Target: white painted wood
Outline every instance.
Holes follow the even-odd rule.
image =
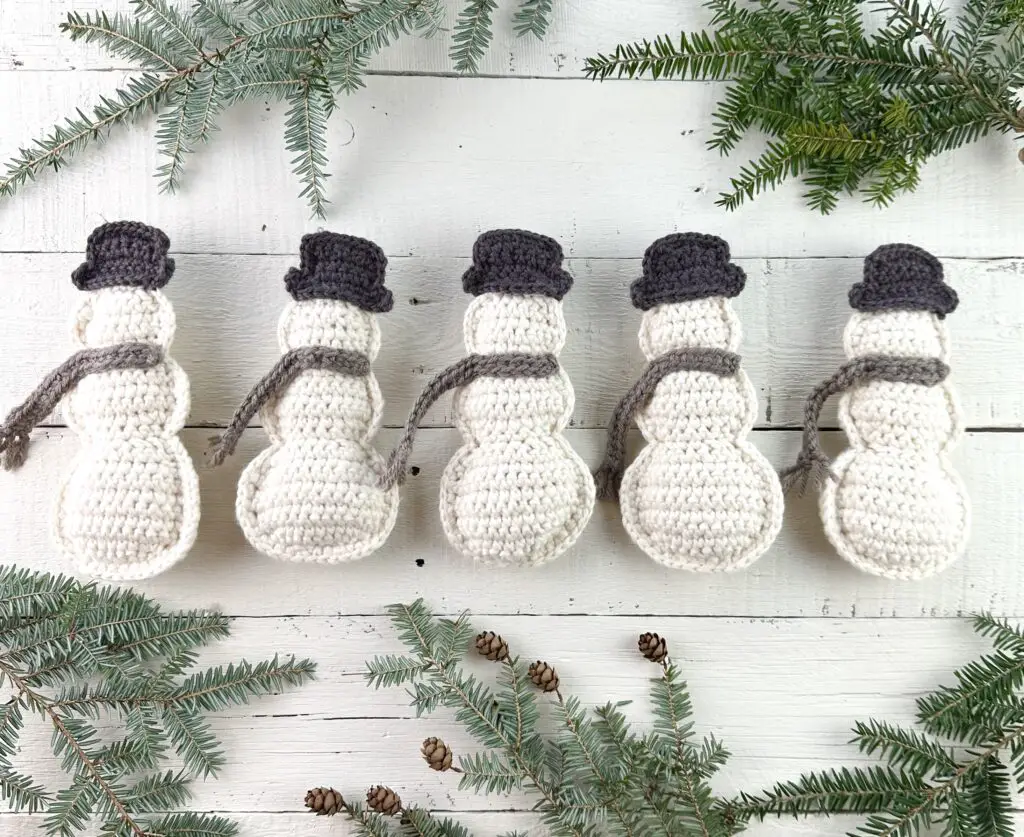
[[[443,537],[438,519],[437,492],[441,471],[459,444],[457,430],[423,430],[411,463],[421,469],[404,487],[397,527],[383,550],[363,562],[333,568],[279,564],[258,555],[248,547],[234,520],[235,487],[240,469],[267,443],[261,430],[247,431],[238,454],[219,470],[200,469],[203,514],[196,548],[179,566],[140,587],[173,605],[215,607],[236,615],[376,613],[390,601],[426,596],[444,609],[522,613],[585,614],[635,613],[776,616],[947,616],[983,610],[1024,616],[1024,568],[1020,559],[1024,528],[1017,510],[1024,474],[1024,433],[971,433],[955,457],[971,495],[976,515],[969,553],[942,576],[920,583],[897,583],[866,576],[839,560],[825,540],[814,499],[798,498],[790,501],[782,534],[768,554],[746,571],[733,575],[698,575],[661,568],[635,548],[621,528],[617,507],[601,503],[580,542],[565,556],[547,566],[526,571],[480,569],[454,551]],[[47,528],[54,487],[79,444],[67,429],[39,432],[23,471],[0,475],[0,538],[6,546],[6,560],[52,571],[68,570],[50,544]],[[795,458],[800,434],[763,431],[753,434],[755,443],[777,467]],[[598,464],[605,438],[602,431],[568,431],[567,438],[592,467]],[[211,431],[186,430],[185,444],[198,459]],[[379,439],[383,449],[394,443],[398,431],[386,431]],[[828,434],[830,451],[838,451],[838,434]]]
[[[614,508],[602,504],[577,548],[556,563],[527,572],[479,570],[448,547],[437,521],[437,481],[460,438],[451,428],[422,431],[395,533],[380,554],[339,569],[281,565],[248,548],[232,516],[240,469],[267,443],[261,429],[247,431],[238,455],[219,471],[201,471],[204,520],[190,559],[141,588],[173,607],[215,607],[239,616],[233,639],[209,651],[210,662],[294,651],[320,660],[320,679],[311,686],[217,718],[231,762],[221,782],[201,787],[196,807],[238,813],[245,837],[351,834],[344,821],[302,814],[302,795],[311,784],[330,783],[357,797],[375,781],[391,782],[406,800],[453,811],[480,836],[532,825],[522,800],[488,800],[457,792],[457,781],[428,772],[416,753],[424,735],[440,733],[464,753],[471,743],[448,721],[415,720],[401,691],[369,692],[360,679],[365,657],[399,649],[381,613],[387,603],[422,596],[447,613],[472,608],[480,626],[502,631],[523,654],[549,657],[568,686],[588,702],[630,697],[642,718],[645,681],[655,671],[632,650],[636,632],[654,629],[669,637],[691,680],[701,731],[715,730],[736,753],[719,790],[749,789],[808,770],[865,761],[847,744],[851,720],[871,716],[909,722],[914,699],[985,647],[955,616],[981,610],[1024,618],[1021,501],[1024,482],[1024,396],[1019,385],[1024,335],[1024,258],[1017,220],[1024,206],[1023,174],[1012,137],[993,138],[928,165],[920,190],[883,213],[850,201],[826,220],[803,209],[797,184],[731,214],[713,206],[718,191],[760,145],[752,141],[726,160],[704,147],[720,86],[688,83],[591,83],[579,79],[583,58],[621,41],[701,26],[708,10],[674,0],[624,4],[615,0],[561,0],[546,42],[515,41],[508,20],[514,0],[501,0],[495,42],[477,79],[448,79],[447,40],[409,40],[378,58],[366,90],[344,103],[331,128],[331,215],[324,227],[375,238],[389,254],[397,310],[382,319],[384,346],[376,370],[388,402],[386,424],[397,426],[427,377],[462,354],[460,277],[477,233],[500,225],[537,229],[561,240],[578,283],[565,302],[570,335],[563,360],[578,393],[570,440],[592,466],[598,463],[609,413],[642,366],[627,288],[650,241],[670,231],[695,229],[725,236],[751,278],[737,306],[746,334],[743,361],[762,398],[756,443],[778,467],[793,461],[800,440],[795,425],[807,390],[840,364],[846,288],[859,277],[862,257],[881,243],[910,240],[941,255],[964,304],[950,320],[955,345],[954,374],[972,428],[956,459],[974,500],[974,533],[968,556],[937,580],[901,584],[864,576],[838,559],[824,538],[813,499],[791,500],[782,537],[764,559],[739,575],[704,577],[659,568],[629,543]],[[68,350],[66,322],[77,295],[68,280],[93,226],[130,217],[159,225],[171,235],[180,270],[169,288],[180,322],[174,353],[193,378],[193,425],[222,425],[253,382],[277,360],[276,323],[300,236],[322,225],[309,219],[283,149],[281,107],[254,103],[228,113],[213,146],[196,155],[180,196],[160,197],[151,175],[158,165],[150,124],[126,132],[0,205],[0,410],[18,401]],[[56,31],[67,10],[127,10],[130,0],[0,0],[0,158],[124,81],[124,67],[97,49],[73,44]],[[0,476],[0,533],[8,562],[61,572],[47,532],[54,487],[79,446],[72,433],[60,428],[39,431],[24,471]],[[857,821],[754,825],[752,837],[839,836]],[[2,837],[37,834],[38,819],[0,813]],[[25,749],[26,765],[47,776],[41,740]],[[197,460],[212,430],[195,428],[184,435]],[[447,397],[427,418],[433,427],[451,424]],[[829,449],[840,450],[840,434],[829,433]]]
[[[177,274],[166,290],[179,316],[173,353],[191,377],[192,393],[191,425],[225,425],[250,388],[278,361],[277,321],[287,300],[282,278],[297,256],[187,256],[179,256]],[[748,275],[747,288],[734,303],[744,329],[743,362],[759,393],[759,427],[799,426],[807,393],[845,362],[841,334],[850,311],[846,292],[862,273],[860,259],[806,260],[741,260]],[[970,427],[1020,428],[1024,423],[1024,391],[1004,384],[1018,378],[1024,334],[1024,261],[950,261],[947,265],[950,282],[962,293],[962,306],[948,319],[953,333],[955,379]],[[638,345],[639,312],[631,307],[628,286],[641,272],[639,256],[630,260],[574,259],[567,262],[577,281],[565,302],[570,337],[561,358],[577,392],[572,427],[605,428],[619,399],[637,379],[645,362]],[[383,334],[382,351],[375,368],[387,403],[384,418],[388,426],[401,427],[422,386],[438,371],[465,355],[460,325],[470,297],[461,292],[461,278],[469,259],[391,258],[388,282],[397,300],[394,312],[379,318]],[[0,254],[0,311],[6,312],[0,332],[0,358],[19,359],[5,364],[0,382],[0,409],[18,403],[68,352],[67,322],[82,298],[68,278],[83,256],[79,254]],[[452,425],[449,396],[430,412],[426,425]],[[822,417],[824,425],[836,426],[834,402]]]
[[[733,755],[714,782],[717,792],[728,797],[742,790],[756,792],[774,782],[833,767],[875,763],[849,743],[853,722],[873,717],[908,726],[913,722],[916,697],[952,681],[951,670],[990,648],[962,619],[902,620],[899,633],[889,631],[890,619],[754,620],[628,616],[567,618],[530,616],[474,618],[476,628],[500,631],[515,652],[529,659],[544,658],[558,669],[564,691],[593,706],[612,700],[634,701],[626,710],[633,723],[649,723],[648,687],[658,670],[636,652],[637,634],[654,629],[666,637],[690,684],[698,735],[713,733]],[[198,788],[195,807],[200,810],[286,812],[298,809],[309,786],[330,785],[352,796],[379,782],[393,787],[408,803],[458,811],[530,808],[528,795],[481,797],[459,790],[457,776],[430,771],[418,752],[424,737],[441,736],[456,754],[473,754],[479,747],[446,711],[428,718],[415,718],[403,689],[369,690],[362,678],[367,654],[403,652],[387,618],[329,618],[238,619],[231,639],[215,646],[204,658],[209,664],[223,664],[244,655],[251,658],[273,651],[309,653],[321,661],[318,681],[295,692],[259,701],[252,708],[215,716],[214,725],[231,758],[220,780]],[[44,728],[33,721],[16,764],[46,784],[58,781]],[[498,667],[473,655],[466,668],[491,683]]]
[[[909,240],[942,256],[1000,257],[1023,255],[1017,220],[1024,206],[1024,174],[1012,136],[992,137],[927,165],[919,190],[883,212],[853,200],[826,219],[803,208],[797,183],[731,214],[713,205],[717,194],[760,144],[752,140],[727,159],[705,147],[711,128],[709,115],[721,88],[713,85],[648,82],[598,84],[585,81],[376,77],[334,116],[330,138],[333,205],[327,226],[375,239],[392,255],[465,257],[480,230],[502,226],[524,226],[559,238],[570,256],[636,258],[652,240],[675,229],[697,229],[725,236],[737,257],[859,256],[886,242]],[[183,253],[294,253],[301,234],[320,225],[308,219],[283,148],[283,107],[251,104],[231,110],[212,146],[195,155],[186,186],[177,197],[159,195],[152,175],[158,164],[156,147],[148,130],[117,131],[105,149],[86,154],[56,179],[46,174],[17,199],[0,204],[0,251],[81,251],[86,236],[100,221],[128,217],[165,227]],[[120,73],[0,73],[0,129],[0,147],[6,154],[29,142],[58,119],[117,87]]]
[[[239,824],[241,837],[354,837],[356,832],[348,823],[339,818],[316,817],[297,813],[245,814],[233,817]],[[845,837],[861,821],[853,817],[840,817],[833,821],[814,820],[796,821],[789,819],[752,824],[744,834],[748,837]],[[549,837],[549,831],[538,825],[533,815],[516,812],[473,812],[457,814],[453,817],[470,830],[474,837],[487,837],[516,830],[527,831],[531,837]],[[32,818],[27,815],[3,816],[5,825],[9,820],[12,830],[9,837],[39,837],[39,822],[43,817]],[[1013,821],[1018,829],[1024,830],[1024,812],[1016,812]]]
[[[512,20],[519,3],[515,0],[500,0],[494,16],[494,40],[479,69],[482,75],[567,77],[580,75],[585,58],[612,50],[617,43],[704,26],[710,14],[698,4],[680,4],[674,0],[648,0],[631,6],[625,14],[620,0],[557,0],[549,32],[543,41],[515,36]],[[131,0],[4,0],[0,7],[0,70],[72,70],[126,68],[126,63],[93,46],[74,44],[57,29],[71,10],[84,14],[92,11],[129,12]],[[449,73],[454,69],[448,53],[452,41],[449,32],[432,39],[411,38],[381,54],[372,66],[374,70],[388,72]],[[457,11],[465,6],[464,0],[448,0],[448,25],[453,25]]]

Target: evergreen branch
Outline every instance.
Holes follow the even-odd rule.
[[[468,0],[466,7],[460,14],[454,30],[450,54],[457,72],[477,72],[480,60],[488,49],[492,38],[492,15],[497,6],[496,0]]]
[[[15,572],[0,566],[0,591],[11,592],[17,601],[0,601],[0,617],[9,628],[0,639],[0,678],[13,689],[14,697],[0,708],[0,795],[14,810],[45,811],[44,828],[50,836],[75,837],[96,817],[102,823],[100,833],[112,837],[228,837],[237,831],[231,821],[210,815],[166,812],[187,802],[191,777],[211,772],[220,762],[219,746],[202,713],[246,701],[252,696],[300,684],[312,675],[312,663],[293,660],[234,664],[186,677],[197,657],[194,649],[226,634],[227,624],[223,617],[199,612],[164,614],[157,604],[132,591],[96,587],[42,574]],[[52,731],[50,749],[71,783],[53,795],[11,766],[24,720],[22,709],[32,709]],[[106,711],[123,723],[127,734],[105,743],[91,721]],[[174,772],[158,768],[169,756],[169,742],[184,758],[185,770]],[[41,679],[60,689],[55,695],[46,694],[38,684]]]
[[[329,0],[289,0],[279,3],[229,2],[225,0],[195,0],[186,11],[166,0],[132,0],[130,14],[119,15],[71,13],[61,29],[73,40],[94,43],[140,67],[145,72],[129,80],[114,98],[103,97],[90,116],[80,111],[16,154],[0,177],[0,197],[11,196],[48,168],[58,170],[115,126],[138,122],[149,110],[158,113],[156,140],[165,161],[157,171],[161,191],[173,192],[180,186],[186,156],[211,135],[217,113],[244,99],[269,98],[288,101],[285,141],[304,196],[318,218],[326,213],[326,123],[335,106],[334,91],[353,93],[362,87],[370,59],[398,39],[414,33],[432,36],[443,30],[441,0],[371,0],[354,6]],[[491,40],[492,14],[496,0],[470,0],[456,27],[453,55],[459,70],[474,70]],[[521,13],[529,13],[529,26],[539,37],[549,17],[551,0],[525,0]],[[9,626],[0,621],[0,633]]]
[[[709,0],[713,29],[623,44],[587,60],[585,74],[593,79],[652,77],[728,81],[726,92],[714,111],[715,129],[708,145],[728,155],[748,132],[758,131],[768,135],[767,149],[731,179],[731,190],[721,194],[717,203],[730,210],[789,179],[801,178],[809,188],[803,199],[824,214],[835,209],[839,195],[859,192],[864,200],[884,207],[900,193],[916,189],[922,164],[941,153],[975,142],[991,131],[1024,133],[1024,115],[1018,115],[1011,79],[1024,84],[1024,20],[1013,0],[967,0],[957,27],[949,32],[945,10],[913,0],[873,0],[888,16],[883,25],[868,32],[863,24],[864,5],[856,2],[782,4],[770,1],[752,7],[737,0]]]
[[[23,148],[7,166],[5,173],[0,179],[0,196],[10,196],[48,167],[58,170],[94,140],[99,140],[106,129],[133,121],[160,106],[179,81],[178,77],[172,76],[163,79],[149,74],[128,81],[126,88],[116,90],[116,99],[104,98],[94,108],[94,114],[91,118],[78,110],[78,119],[70,118],[62,125],[58,125],[45,138],[36,141],[34,148]]]
[[[179,68],[171,56],[172,49],[159,35],[144,27],[138,19],[130,20],[121,15],[109,16],[101,12],[94,16],[71,12],[61,28],[72,40],[99,44],[115,55],[137,62],[150,69],[177,72]]]
[[[550,24],[552,12],[552,0],[521,0],[521,5],[514,18],[516,36],[522,37],[530,35],[538,39],[543,39]]]

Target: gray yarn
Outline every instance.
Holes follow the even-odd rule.
[[[557,374],[559,367],[557,358],[553,354],[500,353],[496,354],[472,354],[445,369],[429,382],[417,400],[407,421],[402,437],[390,455],[384,471],[379,481],[380,488],[387,490],[404,482],[408,461],[411,455],[417,428],[431,405],[446,392],[454,388],[464,386],[481,377],[514,378],[543,378]]]
[[[706,372],[727,378],[738,373],[740,366],[740,356],[730,351],[708,348],[687,348],[668,352],[649,362],[638,381],[622,399],[616,409],[610,424],[608,441],[604,461],[594,475],[598,498],[617,502],[625,468],[626,448],[626,432],[634,416],[648,404],[658,384],[668,375],[679,372]]]
[[[211,438],[213,445],[207,456],[210,467],[217,467],[229,456],[233,454],[246,427],[259,410],[268,400],[284,390],[302,373],[308,370],[320,369],[357,377],[367,376],[370,372],[370,361],[363,353],[321,346],[308,346],[292,350],[284,354],[274,368],[257,383],[236,411],[224,432],[220,436]]]
[[[828,399],[866,381],[882,381],[930,386],[935,386],[945,380],[950,371],[949,366],[937,358],[905,357],[870,355],[844,364],[836,374],[818,386],[806,400],[804,412],[802,448],[795,465],[780,473],[783,490],[786,494],[796,486],[802,495],[808,487],[819,488],[826,478],[835,478],[830,469],[831,461],[821,448],[818,424],[821,410]]]
[[[31,430],[49,415],[68,392],[89,375],[120,370],[153,368],[163,360],[163,352],[160,347],[147,343],[132,342],[109,347],[85,349],[77,352],[46,376],[24,402],[9,413],[0,429],[0,453],[4,470],[16,470],[26,461]]]

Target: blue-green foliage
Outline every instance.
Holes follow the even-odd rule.
[[[910,0],[830,0],[823,2],[709,0],[706,4],[713,16],[711,30],[618,45],[612,53],[587,59],[586,72],[591,78],[626,77],[674,78],[729,81],[715,112],[710,147],[728,155],[749,131],[768,135],[763,154],[743,166],[717,202],[730,210],[791,178],[803,178],[806,204],[824,213],[832,212],[842,194],[858,194],[877,206],[888,206],[900,193],[916,189],[922,165],[932,157],[975,141],[992,132],[1024,132],[1024,117],[1019,115],[1014,92],[1024,84],[1024,7],[1019,0],[966,0],[955,24],[941,6]],[[865,27],[865,16],[874,8],[878,26]]]
[[[341,3],[336,0],[196,0],[184,11],[166,0],[134,0],[131,13],[71,12],[61,29],[74,40],[96,44],[143,71],[89,109],[81,109],[13,157],[0,177],[0,196],[10,196],[47,169],[59,170],[92,143],[104,139],[112,128],[134,122],[152,112],[158,112],[156,139],[163,161],[157,170],[161,191],[174,192],[180,186],[187,156],[214,135],[220,114],[229,106],[247,100],[287,102],[284,143],[306,199],[316,216],[324,217],[327,205],[327,127],[339,93],[350,94],[362,88],[370,62],[377,54],[406,35],[432,36],[450,27],[453,31],[451,58],[457,71],[475,73],[492,39],[494,0],[464,0],[453,27],[447,22],[444,0],[367,0]],[[542,37],[550,20],[552,0],[523,0],[514,16],[518,34]]]
[[[212,815],[177,811],[190,800],[192,779],[215,776],[226,760],[205,715],[248,703],[251,699],[300,685],[313,677],[313,662],[291,658],[196,669],[197,652],[209,643],[228,637],[229,619],[204,611],[166,612],[152,600],[129,590],[85,585],[65,577],[0,566],[0,687],[13,695],[0,709],[0,798],[11,810],[46,814],[41,823],[44,834],[75,837],[95,822],[103,835],[146,835],[150,837],[231,837],[237,830],[234,822]],[[66,777],[67,784],[52,792],[16,768],[19,736],[28,718],[51,727],[51,749]],[[164,3],[143,3],[154,15],[168,12]],[[121,729],[111,741],[108,729],[101,737],[96,724]],[[172,756],[184,765],[176,772],[167,768]],[[172,13],[165,24],[171,28],[180,22]]]

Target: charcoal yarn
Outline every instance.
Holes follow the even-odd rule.
[[[849,294],[850,306],[856,310],[863,311],[905,310],[912,311],[929,311],[940,319],[956,310],[959,301],[956,292],[942,281],[942,266],[938,259],[923,249],[909,244],[892,244],[879,247],[864,260],[864,280],[853,285]]]
[[[802,448],[796,464],[782,472],[781,476],[784,492],[796,488],[802,495],[809,487],[815,490],[821,489],[824,478],[835,478],[830,469],[830,460],[821,448],[818,426],[820,413],[828,399],[869,381],[883,381],[931,387],[940,384],[949,376],[949,366],[938,358],[910,358],[876,355],[859,358],[844,364],[836,374],[818,386],[807,399],[804,410]]]
[[[965,487],[948,456],[964,433],[963,419],[949,373],[950,341],[944,318],[957,307],[957,294],[945,284],[941,262],[926,251],[908,244],[882,245],[865,259],[863,280],[853,286],[849,299],[854,310],[844,332],[844,348],[850,362],[809,396],[805,411],[804,443],[797,464],[784,475],[788,486],[799,485],[806,480],[821,484],[820,509],[826,535],[840,556],[864,572],[894,579],[919,579],[939,573],[965,552],[970,530],[970,504]],[[816,425],[823,400],[840,391],[839,422],[850,444],[831,464],[819,448]]]
[[[626,447],[626,433],[630,424],[638,412],[647,406],[657,387],[668,375],[679,372],[706,372],[723,377],[735,375],[740,370],[740,357],[735,353],[720,349],[684,348],[670,351],[650,361],[638,381],[618,405],[610,424],[609,435],[604,462],[595,474],[598,499],[617,501],[625,467]]]
[[[660,238],[645,252],[642,276],[632,284],[631,294],[634,305],[644,311],[639,340],[648,364],[635,386],[622,398],[611,423],[605,462],[594,476],[601,497],[620,500],[623,526],[640,549],[664,566],[701,572],[731,572],[747,566],[771,547],[782,525],[782,490],[774,470],[748,439],[757,411],[757,397],[737,354],[741,338],[740,325],[728,299],[741,293],[746,279],[741,267],[731,263],[729,245],[718,237],[696,233],[681,233]],[[623,473],[625,430],[634,417],[648,445]]]
[[[519,295],[538,295],[560,300],[566,295],[572,286],[572,278],[561,266],[563,255],[560,245],[549,237],[522,230],[495,230],[481,234],[473,247],[473,263],[463,276],[463,290],[475,296],[490,293],[501,293]]]
[[[56,545],[81,574],[116,581],[132,581],[153,577],[183,559],[196,539],[200,510],[198,477],[179,436],[189,412],[189,381],[169,352],[176,326],[173,308],[161,290],[174,274],[174,261],[168,255],[170,240],[161,230],[131,221],[101,225],[88,237],[85,262],[71,274],[73,283],[83,293],[71,327],[75,353],[45,378],[23,405],[12,412],[0,432],[5,467],[17,467],[26,459],[30,428],[43,420],[63,398],[68,426],[78,434],[82,445],[57,491],[53,526]]]
[[[420,395],[406,423],[401,439],[390,455],[380,482],[381,487],[387,489],[404,482],[418,426],[431,406],[445,393],[455,388],[465,386],[483,376],[508,379],[548,377],[559,373],[558,359],[553,354],[535,355],[523,353],[506,353],[491,355],[473,354],[445,369],[429,382]]]
[[[163,353],[160,347],[145,343],[129,343],[105,348],[80,350],[46,376],[22,404],[12,410],[0,427],[0,452],[3,456],[2,465],[5,470],[15,470],[23,465],[27,457],[31,430],[45,419],[58,405],[63,398],[88,375],[132,369],[150,369],[162,361]]]
[[[560,301],[572,286],[572,278],[562,267],[562,249],[552,238],[521,230],[495,230],[480,235],[473,249],[473,263],[463,276],[463,289],[474,296],[462,321],[467,358],[438,375],[419,397],[382,481],[386,485],[399,482],[404,474],[414,431],[427,408],[446,390],[454,387],[453,412],[464,443],[445,468],[440,485],[440,516],[446,536],[460,553],[489,566],[535,566],[555,559],[574,544],[589,520],[594,504],[594,484],[585,465],[563,436],[574,406],[572,385],[557,361],[568,333]]]
[[[262,553],[281,561],[331,564],[359,560],[373,553],[388,539],[397,518],[399,491],[378,486],[384,462],[372,444],[380,425],[384,402],[371,366],[380,349],[381,337],[377,314],[391,310],[394,298],[384,284],[387,260],[381,248],[369,240],[332,232],[319,232],[302,238],[299,266],[288,271],[283,284],[291,297],[279,320],[278,343],[283,356],[242,403],[211,457],[216,463],[232,451],[249,420],[259,411],[271,443],[244,469],[237,486],[236,517],[249,542]]]
[[[322,299],[348,302],[368,313],[386,313],[393,309],[393,293],[383,285],[388,261],[382,249],[373,242],[358,237],[330,232],[322,232],[304,236],[300,245],[300,266],[289,270],[285,278],[286,289],[295,301]]]
[[[221,465],[227,457],[233,454],[245,429],[261,408],[272,398],[279,395],[303,372],[320,369],[358,377],[370,374],[370,362],[366,355],[352,351],[321,346],[307,346],[288,351],[266,376],[258,382],[234,414],[226,429],[219,437],[215,437],[215,444],[209,455],[209,464],[214,467]]]
[[[89,237],[86,250],[86,261],[72,273],[73,284],[80,290],[91,291],[116,287],[137,287],[151,291],[164,287],[174,274],[175,261],[166,255],[171,242],[163,231],[138,222],[123,221],[109,223],[98,227]]]

